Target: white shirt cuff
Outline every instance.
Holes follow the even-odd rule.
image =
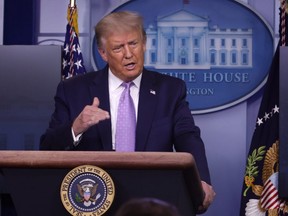
[[[76,146],[80,143],[82,137],[82,133],[76,136],[75,135],[75,134],[72,127],[71,128],[72,135],[73,139],[73,143],[75,147]]]

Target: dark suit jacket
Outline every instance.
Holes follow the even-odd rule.
[[[205,152],[204,145],[200,136],[200,130],[195,124],[188,105],[186,101],[186,87],[185,82],[179,79],[144,69],[143,72],[139,94],[138,113],[136,135],[136,151],[155,151],[172,152],[174,147],[176,151],[183,152],[190,152],[194,157],[202,179],[210,184],[210,179]],[[108,84],[108,66],[104,69],[96,72],[91,72],[84,75],[80,75],[61,82],[58,86],[55,98],[55,110],[51,118],[50,124],[46,132],[41,138],[40,150],[81,150],[112,151],[111,120],[103,121],[87,130],[82,136],[81,142],[78,146],[74,147],[71,131],[72,122],[76,118],[86,105],[92,104],[94,97],[98,97],[100,102],[99,107],[104,110],[110,111]]]

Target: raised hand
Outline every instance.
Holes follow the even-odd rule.
[[[99,108],[99,100],[96,96],[93,100],[93,101],[92,105],[89,105],[85,106],[81,113],[80,113],[74,121],[72,127],[73,130],[75,135],[76,136],[84,132],[89,128],[94,125],[99,123],[99,122],[110,118],[109,112],[106,111]]]

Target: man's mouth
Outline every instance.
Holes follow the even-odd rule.
[[[128,63],[130,64],[126,64],[125,67],[127,70],[133,70],[135,68],[136,64],[134,63]]]

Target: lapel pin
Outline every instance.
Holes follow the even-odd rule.
[[[151,94],[156,95],[156,91],[151,89],[150,92]]]

